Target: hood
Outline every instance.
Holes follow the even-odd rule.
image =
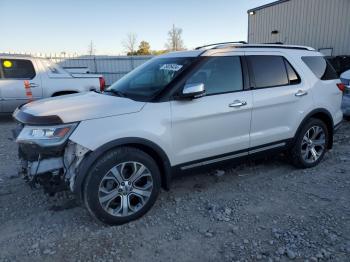
[[[94,92],[89,92],[87,93],[82,93],[62,96],[35,101],[24,105],[18,110],[15,113],[23,115],[32,116],[33,119],[40,120],[37,122],[46,122],[41,120],[57,119],[62,120],[59,122],[67,123],[80,121],[97,118],[134,113],[140,111],[146,103],[144,102],[139,102],[126,98],[119,97],[101,94]],[[18,119],[22,122],[31,122],[33,125],[33,121],[22,121]]]

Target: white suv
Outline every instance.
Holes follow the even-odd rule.
[[[161,187],[168,189],[173,175],[178,172],[215,164],[230,163],[242,158],[274,152],[287,151],[295,165],[302,168],[313,167],[321,161],[327,149],[332,148],[333,134],[342,119],[341,103],[342,95],[338,77],[333,69],[318,52],[311,48],[297,46],[232,44],[226,43],[199,48],[193,51],[175,52],[156,57],[136,69],[112,85],[103,94],[92,92],[42,100],[26,104],[15,111],[14,116],[20,124],[16,135],[22,166],[21,172],[31,184],[40,183],[50,194],[68,187],[81,198],[89,211],[94,217],[107,224],[121,224],[135,219],[146,213],[155,202]]]

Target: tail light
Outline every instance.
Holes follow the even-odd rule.
[[[102,93],[105,89],[105,81],[104,77],[99,77],[100,89],[100,90]]]
[[[340,91],[345,92],[346,88],[346,85],[342,83],[337,83],[337,86]]]

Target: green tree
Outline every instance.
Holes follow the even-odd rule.
[[[150,47],[151,48],[149,43],[145,41],[141,41],[139,45],[139,48],[137,52],[138,55],[150,55],[151,53]]]
[[[170,51],[168,50],[154,50],[150,53],[153,55],[159,55],[164,54]]]

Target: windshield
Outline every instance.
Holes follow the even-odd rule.
[[[126,75],[109,87],[106,91],[114,93],[118,95],[128,97],[132,99],[139,100],[148,101],[155,97],[160,92],[174,79],[194,61],[194,57],[177,57],[175,58],[154,58],[140,66]]]

